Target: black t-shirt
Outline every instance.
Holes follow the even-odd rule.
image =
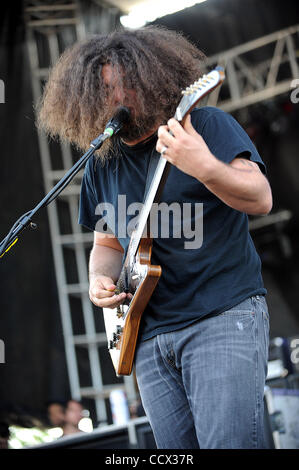
[[[169,234],[158,233],[154,239],[151,263],[162,266],[162,275],[146,309],[142,317],[141,332],[141,339],[145,340],[157,334],[179,329],[207,315],[220,313],[236,305],[247,297],[258,294],[266,294],[261,274],[261,263],[248,230],[248,218],[246,214],[233,209],[225,204],[196,179],[171,166],[161,199],[168,212],[168,219],[165,226],[166,213],[161,211],[165,229],[170,222]],[[157,136],[148,141],[132,147],[121,144],[119,156],[106,161],[104,165],[92,158],[87,163],[84,174],[81,189],[79,223],[92,230],[96,230],[96,224],[103,222],[102,216],[109,214],[109,227],[118,238],[125,251],[129,242],[129,235],[125,233],[128,222],[139,214],[133,211],[143,200],[148,166],[150,158],[155,149]],[[238,155],[256,162],[265,174],[265,167],[255,147],[245,132],[232,116],[214,107],[204,107],[191,112],[192,124],[205,141],[213,155],[228,164]],[[181,220],[177,222],[181,210]]]

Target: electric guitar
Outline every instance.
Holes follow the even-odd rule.
[[[170,164],[161,154],[135,227],[132,233],[119,278],[116,284],[116,294],[123,292],[132,293],[132,298],[126,301],[116,309],[103,308],[105,326],[109,350],[115,371],[117,376],[130,375],[132,370],[141,316],[162,274],[161,266],[151,265],[152,240],[150,230],[150,213],[153,203],[158,203],[170,169]],[[182,92],[182,98],[176,110],[174,118],[183,125],[187,116],[201,99],[222,83],[225,77],[222,67],[217,67],[213,70],[200,78]]]

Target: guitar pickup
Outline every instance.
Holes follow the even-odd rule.
[[[123,328],[119,325],[117,325],[117,327],[116,332],[113,333],[113,337],[112,339],[115,344],[119,339],[120,339],[122,331],[123,331]]]

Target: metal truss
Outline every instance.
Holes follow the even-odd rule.
[[[218,107],[228,112],[232,112],[275,97],[286,92],[291,92],[291,83],[293,79],[299,79],[298,54],[298,42],[299,24],[265,36],[212,56],[208,58],[207,65],[212,66],[216,64],[222,65],[225,69],[226,73],[226,80],[221,90],[216,90],[210,97],[208,104],[213,106],[217,104]]]

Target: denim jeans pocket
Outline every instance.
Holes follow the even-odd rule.
[[[232,339],[236,335],[235,339],[239,338],[239,340],[246,341],[249,339],[250,341],[254,340],[255,336],[255,325],[256,319],[255,310],[253,307],[252,302],[250,298],[248,298],[231,308],[225,311],[220,314],[221,317],[225,318],[226,322],[225,327],[228,335],[232,335]]]
[[[253,304],[254,302],[260,311],[261,309],[264,320],[268,321],[269,323],[269,315],[268,308],[265,296],[263,295],[256,295],[252,297],[253,300]]]
[[[265,355],[268,355],[269,342],[269,338],[270,324],[268,308],[265,296],[263,295],[256,295],[251,298],[257,314],[260,334],[260,342],[264,338],[263,344],[265,348]]]

